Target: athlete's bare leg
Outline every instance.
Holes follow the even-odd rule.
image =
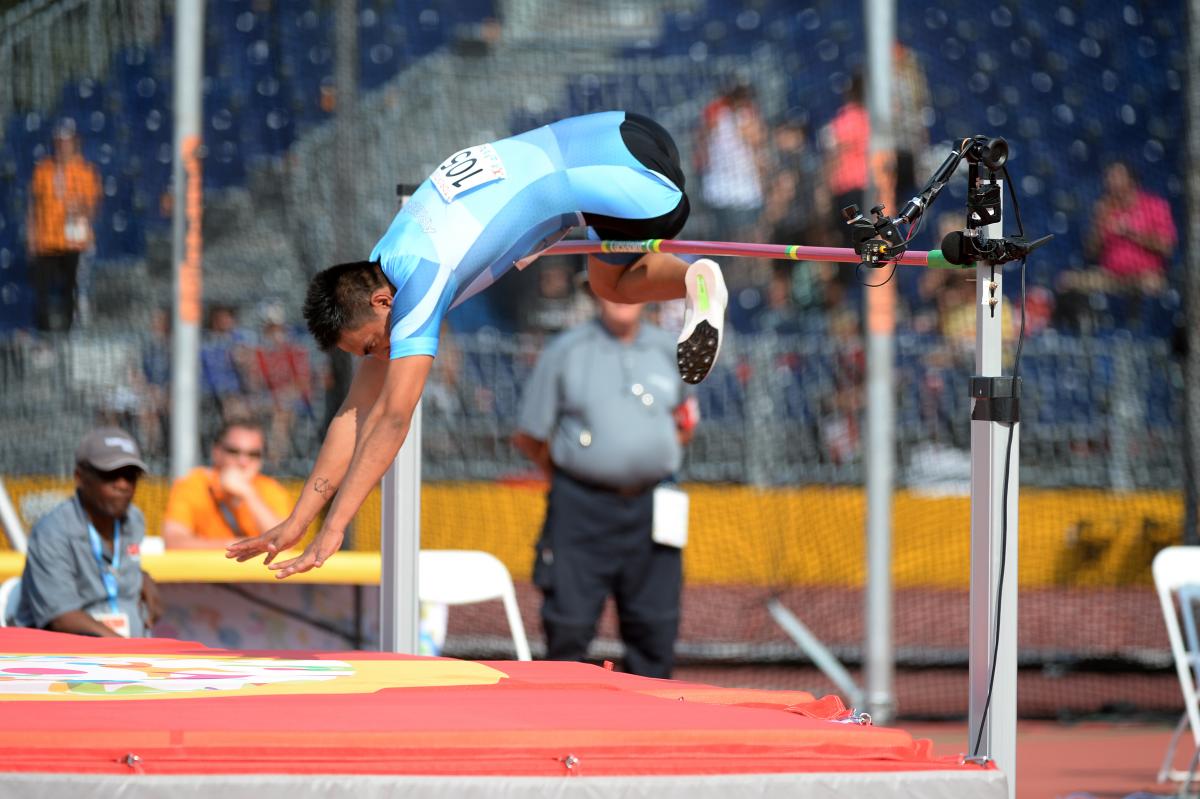
[[[594,257],[589,258],[588,267],[589,282],[598,296],[614,302],[636,303],[686,299],[685,322],[677,343],[677,363],[682,379],[689,383],[698,383],[707,376],[718,356],[728,295],[719,266],[711,259],[701,259],[690,265],[669,253],[650,253],[628,266],[609,265]]]
[[[594,257],[588,258],[588,279],[593,291],[599,296],[610,301],[630,304],[681,299],[686,296],[685,277],[689,264],[676,256],[665,253],[648,253],[630,265],[615,265],[606,263]]]

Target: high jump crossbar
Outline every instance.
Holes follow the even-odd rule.
[[[621,253],[660,253],[749,257],[785,260],[851,263],[862,263],[863,257],[851,248],[733,242],[662,239],[648,239],[636,241],[560,241],[543,251],[541,255],[563,255]],[[889,263],[944,269],[964,269],[946,260],[941,250],[926,251],[907,251],[894,260],[882,261],[877,266],[884,266]]]

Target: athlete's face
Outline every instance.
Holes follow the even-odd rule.
[[[389,360],[390,348],[390,341],[388,329],[392,300],[390,292],[381,290],[374,293],[371,298],[371,314],[369,320],[357,328],[344,331],[338,342],[338,348],[352,355],[370,357],[385,361]]]

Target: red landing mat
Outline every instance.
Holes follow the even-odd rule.
[[[900,730],[856,725],[836,696],[816,699],[808,693],[738,690],[625,675],[582,664],[546,662],[475,662],[374,653],[241,652],[164,639],[123,640],[86,638],[20,629],[0,629],[0,755],[8,771],[130,774],[278,774],[586,776],[843,772],[979,771],[979,767],[933,756],[931,744]]]

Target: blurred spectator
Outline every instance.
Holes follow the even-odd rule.
[[[1086,243],[1089,256],[1099,265],[1096,269],[1064,272],[1059,278],[1058,324],[1066,329],[1087,333],[1097,325],[1093,312],[1107,303],[1102,294],[1131,300],[1127,322],[1138,323],[1142,298],[1162,296],[1167,287],[1166,274],[1177,244],[1177,232],[1167,199],[1142,190],[1131,165],[1116,159],[1104,170],[1104,192],[1093,208],[1092,225]]]
[[[264,397],[270,419],[267,451],[272,465],[278,465],[285,454],[291,451],[291,434],[294,421],[299,417],[315,421],[312,403],[312,378],[308,349],[291,338],[283,322],[283,310],[273,306],[266,311],[260,344],[254,351],[254,381]]]
[[[830,311],[829,332],[836,364],[833,371],[834,379],[829,392],[821,401],[819,432],[824,451],[831,464],[844,465],[859,460],[861,453],[861,431],[866,364],[860,318],[853,312],[843,308]]]
[[[554,334],[576,325],[588,318],[591,312],[587,299],[580,296],[574,280],[575,269],[571,259],[543,259],[534,268],[536,272],[536,290],[525,295],[529,300],[527,309],[520,315],[523,329],[537,333]]]
[[[164,518],[163,538],[168,549],[222,549],[238,538],[256,536],[280,523],[290,512],[292,502],[285,488],[276,481],[260,473],[263,460],[265,438],[261,426],[248,421],[231,421],[221,430],[211,452],[212,468],[198,467],[175,482],[171,489]]]
[[[936,269],[922,269],[918,278],[918,306],[912,312],[912,324],[915,332],[940,335],[944,340],[973,345],[976,327],[974,270]],[[940,242],[948,233],[962,229],[965,223],[962,215],[948,212],[938,215],[935,240]]]
[[[77,281],[81,257],[92,250],[94,243],[92,225],[101,197],[100,179],[96,169],[83,157],[73,121],[68,119],[59,124],[54,136],[53,154],[39,160],[33,172],[27,224],[31,277],[35,295],[34,320],[39,331],[69,331],[76,313]]]
[[[765,167],[763,152],[766,141],[765,126],[757,105],[753,88],[742,81],[734,84],[705,107],[698,127],[695,151],[696,168],[702,183],[702,198],[714,216],[713,237],[718,240],[737,241],[755,241],[760,239],[759,226],[764,203],[763,171]]]
[[[973,352],[977,327],[976,310],[976,286],[974,269],[925,269],[920,271],[917,293],[917,305],[911,312],[913,330],[918,333],[939,335],[957,356]],[[1035,334],[1047,326],[1053,299],[1043,288],[1032,286],[1028,288],[1026,336]],[[1020,302],[1007,299],[1002,305],[1002,320],[1003,334],[1008,340],[1015,337],[1020,321]],[[941,241],[950,232],[963,230],[965,221],[961,214],[946,212],[937,217],[936,241]]]
[[[42,517],[32,530],[22,579],[17,624],[60,632],[101,637],[144,637],[161,614],[162,607],[156,583],[140,568],[140,552],[146,529],[143,514],[132,502],[138,481],[147,469],[134,438],[119,428],[97,428],[88,433],[76,448],[75,495]]]
[[[756,318],[756,327],[758,331],[780,334],[794,334],[800,332],[801,328],[800,312],[794,300],[792,289],[793,266],[785,263],[774,267],[767,287],[765,306]]]
[[[801,112],[793,110],[773,128],[771,154],[773,164],[769,171],[772,179],[768,187],[764,219],[773,242],[792,244],[823,244],[827,239],[830,198],[823,180],[820,157],[810,145],[805,118]]]
[[[683,445],[689,441],[699,411],[676,374],[674,337],[640,320],[642,305],[621,305],[598,298],[599,318],[560,335],[547,346],[535,367],[522,398],[514,444],[551,479],[547,510],[534,566],[534,581],[543,592],[542,620],[547,640],[548,660],[584,660],[608,595],[615,596],[622,638],[626,648],[624,670],[638,675],[667,678],[673,667],[682,580],[681,548],[660,543],[654,531],[655,490],[680,467]]]
[[[925,73],[915,53],[903,44],[896,42],[893,53],[893,108],[892,121],[896,163],[896,186],[895,207],[890,213],[897,213],[902,204],[917,192],[916,163],[929,147],[928,132],[932,103]]]
[[[864,101],[863,76],[855,72],[843,96],[843,103],[832,120],[822,131],[822,142],[826,155],[826,183],[832,195],[833,223],[848,247],[851,243],[850,231],[842,215],[842,209],[850,205],[856,205],[865,212],[864,193],[868,176],[869,117]]]
[[[835,242],[843,246],[852,246],[851,232],[842,215],[842,209],[850,205],[855,205],[865,212],[865,191],[868,175],[869,118],[864,101],[862,73],[854,73],[844,94],[843,103],[832,120],[821,132],[822,144],[825,154],[825,182],[832,195],[832,212],[829,217],[836,230]],[[861,291],[850,292],[856,282],[857,274],[855,269],[837,269],[832,272],[829,301],[840,306],[847,298],[857,302],[861,300]]]
[[[463,409],[463,400],[460,394],[464,389],[462,373],[463,353],[447,321],[442,320],[439,351],[431,370],[430,378],[422,397],[425,409],[431,413],[450,414],[461,413]]]
[[[250,410],[245,398],[248,351],[246,333],[239,328],[235,310],[231,307],[218,305],[210,308],[207,328],[202,339],[200,358],[203,391],[206,398],[215,402],[217,411],[223,420],[247,416]]]
[[[169,309],[162,308],[154,310],[149,324],[148,335],[141,349],[140,362],[132,365],[129,377],[129,385],[139,400],[137,418],[139,436],[146,452],[152,456],[166,454],[167,428],[170,400],[171,366],[171,335],[172,317]]]
[[[829,224],[831,197],[825,185],[820,156],[810,144],[804,112],[793,108],[772,131],[772,179],[769,185],[764,220],[773,242],[790,244],[825,245],[832,239]],[[764,317],[756,322],[759,329],[792,332],[799,328],[798,315],[801,309],[822,305],[828,300],[841,295],[837,288],[829,289],[836,267],[828,263],[782,264],[776,262],[771,267]]]

